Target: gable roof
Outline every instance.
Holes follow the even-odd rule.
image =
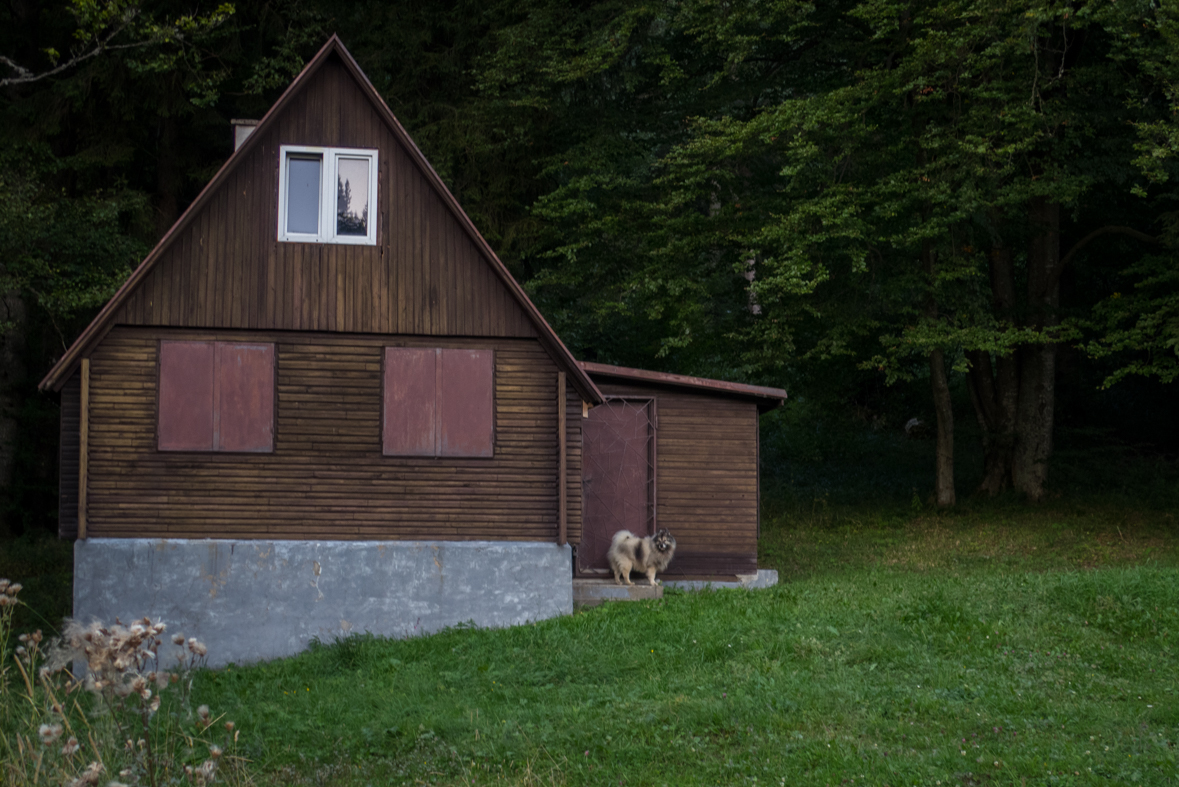
[[[783,405],[788,393],[783,389],[723,381],[719,380],[589,362],[579,362],[580,366],[594,377],[601,377],[687,389],[751,400],[757,404],[760,414]]]
[[[39,388],[59,390],[89,351],[109,332],[121,307],[144,280],[181,234],[212,199],[214,195],[261,141],[276,119],[314,75],[335,55],[354,79],[377,113],[448,209],[535,328],[540,341],[562,370],[567,372],[571,383],[584,400],[596,405],[604,400],[601,393],[482,236],[412,139],[396,118],[338,37],[333,35],[290,85],[259,122],[256,130],[229,158],[172,227],[168,231],[39,384]]]

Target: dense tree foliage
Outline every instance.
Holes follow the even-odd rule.
[[[1073,384],[1117,386],[1133,375],[1169,382],[1179,375],[1179,206],[1174,184],[1179,142],[1179,26],[1167,11],[1147,2],[883,0],[612,0],[425,3],[315,0],[183,4],[172,1],[22,2],[0,11],[0,278],[4,363],[0,475],[9,525],[39,526],[53,506],[56,413],[34,384],[230,153],[230,117],[259,117],[331,32],[338,32],[469,213],[576,353],[585,358],[782,385],[823,407],[879,411],[886,383],[935,416],[938,438],[937,501],[953,503],[954,390],[974,413],[987,454],[979,489],[992,494],[1012,485],[1034,499],[1041,496],[1053,443],[1058,365]]]

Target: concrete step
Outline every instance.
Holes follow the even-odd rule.
[[[573,602],[575,606],[590,607],[595,606],[607,600],[618,601],[633,601],[659,599],[663,597],[663,588],[660,584],[653,587],[647,584],[645,578],[641,583],[637,582],[633,585],[618,585],[612,579],[594,579],[574,578],[573,583]]]

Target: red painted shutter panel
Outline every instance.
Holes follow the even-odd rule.
[[[218,397],[215,424],[217,450],[233,452],[273,452],[274,394],[274,344],[251,344],[217,343]]]
[[[214,427],[213,423],[214,403],[214,344],[210,342],[160,341],[158,449],[162,451],[208,451],[214,448]]]
[[[443,349],[441,353],[441,393],[439,399],[439,424],[440,438],[439,455],[449,457],[492,457],[494,437],[494,353],[490,350],[463,350]]]
[[[433,349],[401,348],[385,348],[384,371],[383,434],[383,454],[387,456],[434,456],[436,452],[437,351]]]

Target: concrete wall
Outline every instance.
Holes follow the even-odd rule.
[[[364,632],[397,637],[423,634],[468,621],[487,628],[514,625],[572,612],[571,548],[535,542],[357,541],[258,541],[94,538],[75,542],[74,617],[80,621],[121,619],[124,623],[145,616],[168,623],[168,632],[197,637],[209,647],[209,664],[242,663],[290,655],[303,650],[314,636],[329,644],[335,637]]]

